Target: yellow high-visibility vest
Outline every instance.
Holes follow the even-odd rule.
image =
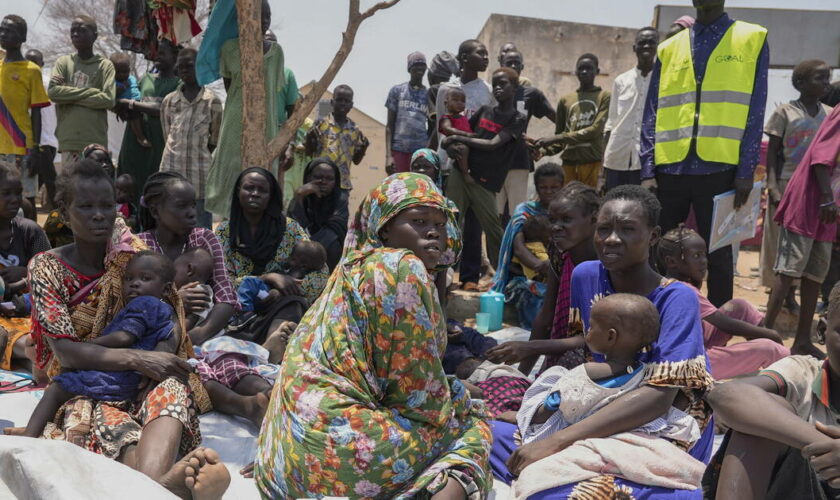
[[[686,29],[660,45],[658,51],[661,69],[655,132],[655,165],[663,165],[683,161],[688,155],[692,141],[696,139],[696,152],[701,160],[737,165],[739,161],[740,147],[746,125],[759,55],[766,39],[767,29],[761,26],[735,20],[710,56],[699,88],[693,65],[690,29]]]

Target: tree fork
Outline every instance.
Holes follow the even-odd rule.
[[[243,82],[243,110],[242,169],[254,166],[268,167],[273,159],[281,155],[295,136],[297,130],[314,108],[343,65],[352,49],[358,29],[363,21],[381,10],[387,9],[397,4],[401,0],[390,0],[378,2],[365,11],[360,11],[360,0],[349,0],[349,9],[347,25],[342,35],[342,42],[332,61],[320,79],[315,83],[310,91],[297,105],[293,113],[286,121],[276,136],[267,145],[265,138],[266,123],[262,44],[263,36],[260,20],[261,0],[236,0],[237,11],[239,22],[240,54]],[[278,177],[282,185],[283,172],[279,172]]]

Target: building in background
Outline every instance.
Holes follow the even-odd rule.
[[[636,57],[632,49],[637,29],[496,14],[492,14],[485,23],[477,38],[487,47],[490,55],[490,65],[485,76],[488,81],[493,70],[499,67],[497,59],[499,49],[505,42],[513,42],[523,55],[525,67],[522,74],[531,80],[532,84],[543,92],[555,107],[561,96],[575,91],[579,85],[575,72],[577,58],[584,53],[596,54],[600,63],[600,73],[596,78],[596,85],[611,92],[614,78],[636,65]],[[533,119],[530,124],[527,135],[536,138],[554,134],[554,124],[547,119]]]

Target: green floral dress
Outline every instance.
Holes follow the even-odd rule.
[[[487,496],[491,481],[488,462],[491,439],[482,403],[472,400],[460,382],[445,375],[440,361],[447,343],[445,316],[439,303],[431,274],[410,250],[384,248],[377,233],[385,223],[400,212],[413,206],[434,206],[449,214],[447,262],[459,253],[459,238],[451,205],[426,176],[402,172],[388,178],[366,198],[351,225],[343,259],[331,277],[323,294],[305,315],[289,344],[260,434],[255,467],[256,482],[264,498],[343,496],[354,498],[427,498],[443,488],[448,480],[458,481],[472,500]]]
[[[228,221],[224,220],[217,226],[216,235],[222,247],[227,269],[233,281],[234,288],[238,288],[244,278],[252,275],[254,267],[253,262],[248,258],[236,251],[232,251],[230,245],[230,233]],[[289,258],[295,245],[299,241],[306,241],[310,239],[308,233],[293,219],[286,217],[286,232],[278,248],[274,258],[266,264],[264,273],[281,272],[282,264]],[[323,290],[328,278],[328,269],[326,265],[320,271],[309,273],[302,281],[301,288],[308,303],[315,301]]]

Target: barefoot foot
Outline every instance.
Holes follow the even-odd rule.
[[[204,454],[206,461],[200,468],[188,467],[186,470],[185,485],[191,492],[193,500],[220,500],[230,484],[230,474],[218,455],[213,449],[205,449]]]
[[[809,343],[794,343],[790,350],[792,355],[810,355],[820,360],[826,359],[826,354],[812,343],[808,342]]]
[[[159,483],[172,493],[183,500],[192,500],[192,492],[185,482],[188,470],[198,470],[206,463],[205,448],[197,448],[175,463],[170,470],[157,480]]]
[[[257,393],[256,395],[247,397],[244,408],[246,413],[243,416],[252,422],[256,427],[259,430],[268,407],[269,401],[269,397],[262,393]]]

